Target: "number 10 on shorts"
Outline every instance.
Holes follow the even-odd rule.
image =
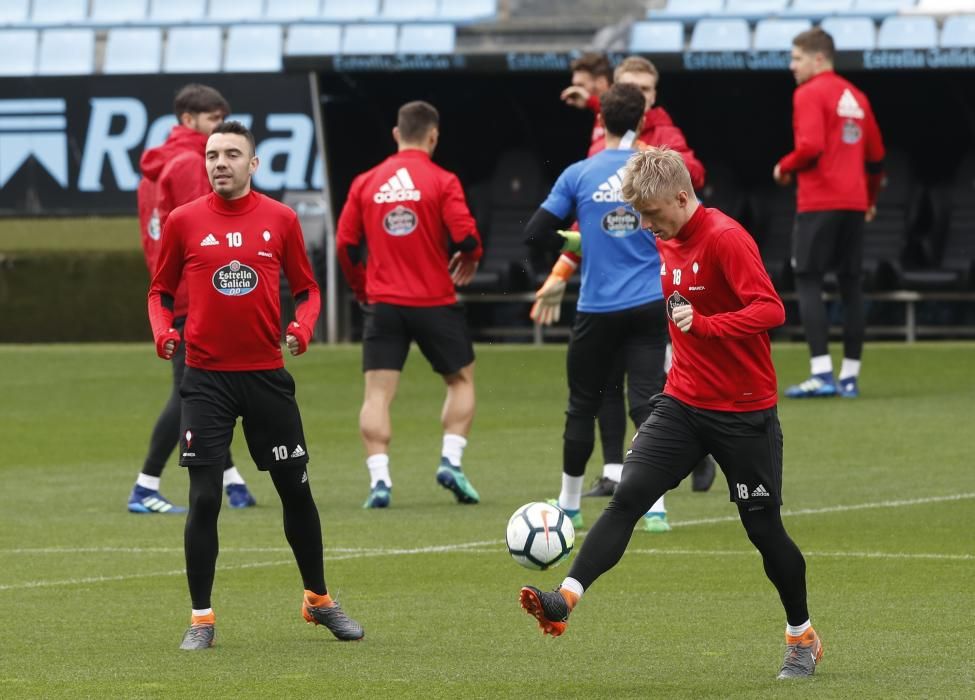
[[[279,461],[288,459],[288,449],[286,445],[281,445],[272,447],[272,451],[275,461]],[[746,491],[747,494],[747,488]]]

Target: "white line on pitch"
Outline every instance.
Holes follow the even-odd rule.
[[[975,555],[969,554],[911,553],[866,552],[838,552],[808,551],[803,550],[804,557],[884,559],[919,560],[970,561],[975,560]],[[757,550],[706,550],[684,549],[648,549],[634,548],[625,550],[627,554],[667,555],[708,556],[758,556]]]

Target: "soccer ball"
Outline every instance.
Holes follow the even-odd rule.
[[[506,541],[509,552],[516,562],[527,568],[538,570],[545,570],[558,564],[569,556],[574,544],[575,532],[570,518],[559,508],[542,502],[532,502],[518,508],[508,521],[506,535]]]

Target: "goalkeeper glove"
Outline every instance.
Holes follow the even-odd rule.
[[[574,272],[575,266],[573,262],[564,257],[560,257],[548,278],[535,295],[536,300],[530,311],[530,318],[538,324],[548,326],[559,321],[562,302],[568,280]]]
[[[581,235],[579,231],[569,230],[558,230],[557,232],[564,240],[563,244],[561,248],[561,252],[568,252],[580,255],[581,253]]]

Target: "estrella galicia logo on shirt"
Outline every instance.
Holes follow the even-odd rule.
[[[682,296],[679,292],[675,290],[670,295],[667,300],[667,314],[671,321],[673,321],[673,312],[677,307],[690,304],[689,300]]]
[[[219,293],[229,296],[242,296],[248,294],[257,288],[259,280],[256,270],[235,260],[219,269],[214,273],[212,280],[213,286]]]
[[[615,238],[624,238],[637,232],[640,228],[640,224],[639,217],[630,208],[620,206],[606,213],[601,220],[601,226],[603,231],[608,235]]]
[[[418,220],[417,215],[411,210],[401,205],[388,212],[383,219],[383,226],[385,231],[392,236],[404,236],[410,234],[416,229]]]

